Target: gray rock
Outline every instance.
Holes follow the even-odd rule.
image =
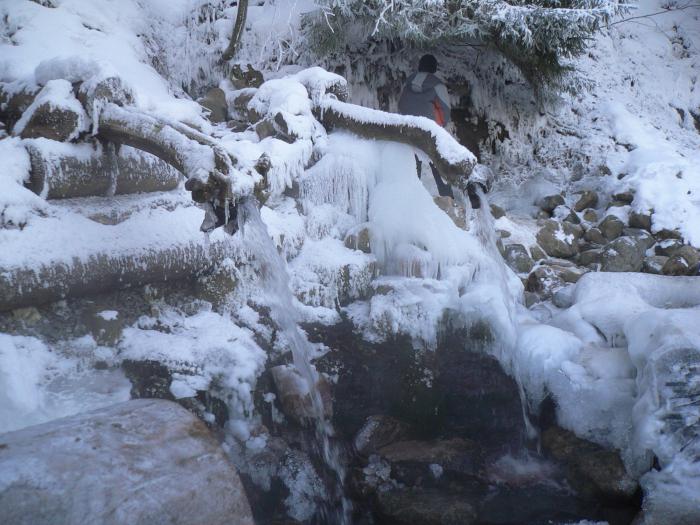
[[[253,88],[259,88],[264,82],[264,77],[262,73],[254,68],[253,68],[251,64],[247,64],[245,71],[240,64],[235,64],[232,69],[230,79],[236,89]]]
[[[660,242],[654,247],[655,255],[662,255],[669,257],[676,254],[684,245],[681,241],[673,239],[668,239]]]
[[[554,220],[547,220],[544,225],[537,235],[537,242],[548,255],[555,257],[569,258],[575,256],[579,250],[575,241],[582,236],[582,229],[567,222],[561,223]]]
[[[644,245],[645,249],[649,249],[654,245],[656,241],[650,233],[645,230],[636,228],[625,228],[623,231],[623,235],[633,237]]]
[[[644,244],[635,238],[627,236],[622,236],[612,241],[606,245],[601,256],[601,270],[611,272],[637,272],[641,270],[645,253]]]
[[[392,465],[392,471],[397,472],[397,478],[400,482],[413,483],[418,476],[429,474],[430,465],[438,464],[446,472],[450,471],[459,474],[476,474],[482,463],[482,452],[476,443],[460,438],[447,439],[428,441],[402,441],[393,443],[379,449],[376,453]]]
[[[612,215],[606,217],[599,223],[598,228],[606,239],[609,241],[617,238],[621,236],[625,225],[620,219]]]
[[[629,216],[629,227],[641,229],[651,232],[651,214],[644,214],[632,211]]]
[[[607,243],[607,240],[599,228],[595,227],[590,229],[586,231],[583,237],[588,242],[600,245]]]
[[[619,193],[613,195],[613,199],[625,205],[631,205],[634,199],[634,192],[630,191],[627,191]]]
[[[668,258],[661,271],[662,275],[678,276],[682,276],[689,275],[691,271],[691,267],[686,260],[686,259],[679,255],[674,255]]]
[[[578,259],[579,264],[583,266],[588,266],[592,264],[596,264],[600,263],[602,252],[604,250],[597,248],[599,249],[593,249],[581,252]]]
[[[557,206],[564,205],[565,201],[562,195],[557,194],[555,195],[546,196],[539,200],[537,204],[544,211],[551,214]]]
[[[656,274],[658,275],[662,273],[662,269],[670,257],[664,256],[655,255],[644,258],[642,270],[645,273]]]
[[[532,292],[526,290],[524,293],[524,303],[527,309],[528,308],[529,308],[536,304],[540,302],[540,298],[536,293]]]
[[[385,415],[373,415],[368,418],[355,436],[353,442],[355,450],[359,453],[365,456],[375,453],[379,449],[392,443],[406,438],[410,427],[405,423],[393,417]]]
[[[207,93],[197,102],[209,111],[209,120],[214,123],[226,122],[228,119],[228,106],[224,90],[217,87],[213,87],[207,91]]]
[[[544,450],[556,459],[564,463],[567,468],[567,476],[570,482],[576,489],[589,496],[600,496],[620,500],[630,500],[638,489],[638,482],[628,474],[618,453],[577,437],[572,433],[559,427],[553,426],[542,433],[542,445]]]
[[[574,206],[574,210],[577,212],[581,212],[587,208],[595,208],[598,203],[598,197],[597,192],[590,190],[582,192],[582,193]]]
[[[572,306],[574,302],[573,295],[575,288],[573,285],[569,285],[562,288],[558,290],[554,293],[552,297],[552,301],[554,305],[560,308],[568,308]]]
[[[598,216],[597,212],[593,209],[589,208],[590,209],[586,209],[583,213],[583,218],[585,221],[593,223],[598,221]]]
[[[0,120],[6,123],[8,130],[11,130],[15,123],[19,120],[26,109],[31,105],[35,98],[39,90],[29,90],[25,88],[20,91],[8,93],[0,87]]]
[[[683,235],[677,230],[663,229],[655,233],[656,238],[662,240],[668,239],[672,239],[681,240]]]
[[[522,244],[512,244],[504,246],[505,254],[504,258],[509,267],[517,273],[527,273],[531,271],[534,265],[534,263],[527,250]]]
[[[531,256],[534,261],[537,261],[542,260],[547,258],[547,255],[539,246],[535,245],[530,247],[529,251]]]
[[[95,411],[53,421],[0,436],[0,508],[6,525],[45,525],[88,523],[108,525],[126,524],[183,525],[195,523],[230,524],[233,516],[237,524],[253,525],[251,510],[239,477],[215,438],[201,421],[176,403],[160,400],[132,400]]]
[[[275,136],[277,133],[274,123],[270,120],[261,120],[255,125],[255,130],[260,140],[262,140],[266,138]]]

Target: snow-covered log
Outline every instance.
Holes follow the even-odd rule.
[[[54,302],[67,297],[83,296],[156,282],[173,281],[191,278],[212,268],[219,263],[230,253],[227,240],[213,242],[208,246],[203,242],[174,243],[170,246],[135,253],[99,251],[85,258],[74,257],[69,263],[64,261],[42,264],[35,267],[20,266],[0,269],[0,311]]]
[[[181,525],[195,523],[253,525],[253,520],[249,503],[239,476],[215,438],[198,418],[176,403],[154,399],[137,399],[105,408],[3,434],[0,440],[0,504],[3,524],[43,524],[96,523],[115,525],[140,523]]]
[[[146,114],[132,108],[118,106],[108,102],[99,114],[97,135],[101,138],[119,144],[126,144],[135,148],[155,155],[183,173],[188,180],[185,187],[192,192],[193,199],[198,202],[212,202],[217,200],[221,203],[234,198],[233,194],[235,183],[233,179],[235,160],[211,138],[186,125]]]
[[[364,138],[393,141],[409,145],[421,150],[430,157],[442,176],[452,184],[464,190],[472,170],[476,164],[476,158],[468,149],[458,143],[449,133],[434,122],[426,118],[395,114],[367,108],[325,97],[314,107],[314,114],[327,130],[346,130]]]
[[[31,165],[30,181],[26,184],[31,190],[47,199],[57,199],[96,196],[105,196],[173,190],[178,186],[181,176],[177,170],[153,155],[125,146],[116,150],[112,147],[94,149],[89,145],[72,146],[72,149],[62,147],[54,148],[42,148],[39,144],[27,144]]]

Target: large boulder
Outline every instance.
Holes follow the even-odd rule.
[[[217,87],[213,87],[207,91],[204,97],[198,100],[199,104],[209,111],[209,120],[214,123],[226,122],[228,115],[228,106],[225,94],[223,90]]]
[[[91,412],[0,435],[0,514],[5,525],[42,525],[99,523],[103,525],[132,524],[165,525],[201,523],[253,525],[251,510],[238,475],[217,441],[200,420],[176,403],[160,400],[133,400]]]

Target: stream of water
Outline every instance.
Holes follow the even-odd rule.
[[[318,451],[334,481],[332,487],[326,487],[332,492],[325,508],[321,509],[323,522],[344,525],[351,524],[352,504],[345,493],[345,466],[342,461],[339,447],[332,440],[334,432],[331,422],[325,418],[323,399],[318,388],[319,374],[311,362],[312,348],[305,335],[299,328],[299,316],[294,304],[285,261],[278,252],[261,218],[257,203],[252,198],[240,203],[239,222],[245,241],[255,247],[256,261],[260,264],[261,281],[271,312],[271,317],[285,337],[292,353],[294,366],[306,382],[310,393]]]

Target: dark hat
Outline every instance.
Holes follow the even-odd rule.
[[[431,54],[426,54],[421,57],[419,61],[418,70],[420,72],[430,73],[434,73],[437,71],[438,65],[437,59]]]

